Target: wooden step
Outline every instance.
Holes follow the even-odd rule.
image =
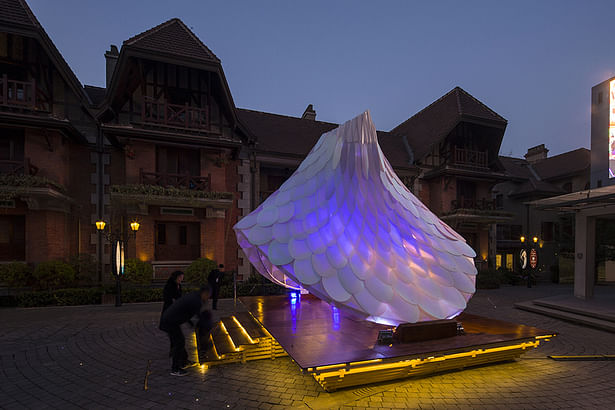
[[[229,334],[235,347],[239,348],[240,346],[253,345],[257,343],[251,338],[247,332],[234,317],[226,317],[221,319],[221,321]]]
[[[228,332],[219,322],[214,328],[212,332],[213,342],[218,355],[222,356],[223,355],[237,351]]]
[[[264,337],[271,337],[267,331],[263,327],[249,312],[239,312],[234,315],[252,339],[258,339]]]

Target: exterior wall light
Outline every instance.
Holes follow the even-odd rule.
[[[533,238],[533,242],[536,243],[538,242],[538,237],[534,236]]]
[[[106,223],[104,220],[100,220],[95,223],[95,224],[98,231],[103,231],[105,229]]]
[[[132,231],[136,233],[139,230],[140,224],[139,222],[135,220],[136,221],[131,222],[130,225]]]
[[[524,243],[526,238],[523,236],[521,236],[520,239],[521,243]]]

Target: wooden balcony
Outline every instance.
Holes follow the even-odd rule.
[[[476,168],[488,168],[488,151],[477,151],[468,149],[460,148],[455,147],[453,151],[453,161],[454,165]]]
[[[8,160],[0,160],[0,174],[17,175],[36,175],[38,171],[38,167],[31,164],[28,158],[24,158],[26,159],[20,161]]]
[[[208,112],[208,108],[202,108],[190,106],[187,103],[183,105],[173,104],[162,102],[146,97],[142,105],[142,122],[149,124],[190,129],[210,129]]]
[[[0,79],[0,105],[5,106],[33,110],[36,108],[36,84],[35,80],[29,81],[18,81],[9,79],[5,73]]]
[[[184,189],[207,191],[211,191],[211,173],[206,176],[195,176],[187,174],[180,174],[156,172],[147,172],[142,169],[140,171],[140,184],[145,185],[154,185],[166,187],[172,187]]]
[[[496,205],[495,200],[482,198],[484,199],[465,198],[461,197],[451,201],[451,212],[459,209],[471,210],[486,211],[496,210]]]

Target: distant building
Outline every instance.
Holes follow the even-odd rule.
[[[572,280],[574,244],[574,219],[572,215],[549,211],[543,211],[530,208],[529,202],[543,198],[552,197],[565,193],[589,188],[590,158],[590,151],[582,148],[551,157],[547,157],[548,149],[542,144],[528,150],[525,159],[500,156],[500,160],[508,177],[507,181],[498,184],[493,188],[493,192],[497,208],[509,212],[514,216],[509,223],[497,224],[497,251],[495,265],[497,269],[501,267],[511,270],[520,271],[519,253],[522,247],[520,237],[524,236],[529,239],[535,236],[539,238],[540,257],[539,261],[540,275],[541,279],[554,279],[558,275],[561,282]]]
[[[590,184],[583,189],[579,187],[573,188],[572,192],[532,202],[532,208],[543,211],[555,211],[574,218],[574,295],[584,299],[593,298],[595,285],[615,284],[615,106],[615,76],[593,87],[591,94],[591,151]]]

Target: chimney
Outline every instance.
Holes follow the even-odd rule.
[[[547,154],[549,150],[548,150],[543,143],[539,145],[528,149],[527,153],[525,155],[525,159],[531,164],[538,162],[547,158]]]
[[[305,110],[301,118],[304,119],[306,119],[314,121],[316,118],[316,112],[313,108],[313,104],[309,104]]]
[[[106,68],[106,87],[108,88],[112,78],[114,70],[118,60],[119,54],[118,49],[116,45],[110,45],[110,49],[105,52]]]

